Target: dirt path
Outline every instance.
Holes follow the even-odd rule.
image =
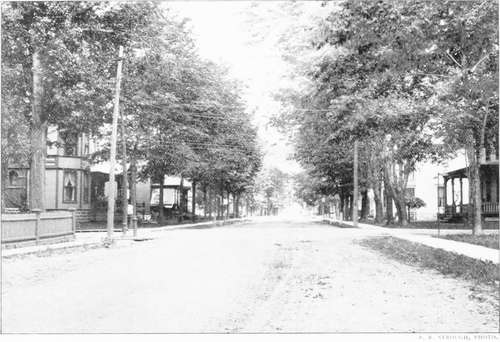
[[[355,240],[365,238],[369,232],[308,223],[263,222],[210,229],[187,230],[166,232],[160,239],[108,250],[100,249],[41,258],[32,257],[3,261],[2,326],[4,332],[313,332],[444,331],[449,332],[498,331],[498,298],[486,291],[480,296],[470,289],[474,284],[442,276],[432,271],[417,269],[386,258],[357,244]]]

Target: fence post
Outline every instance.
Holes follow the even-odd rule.
[[[69,210],[72,214],[72,229],[73,237],[76,237],[76,223],[77,225],[76,216],[76,209],[74,208],[69,208]]]
[[[41,209],[32,209],[32,212],[35,213],[36,217],[35,228],[35,238],[36,244],[38,244],[40,239],[40,226],[41,216],[40,218],[41,213]]]

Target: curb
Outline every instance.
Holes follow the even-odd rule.
[[[17,250],[14,248],[6,250],[2,250],[2,259],[7,259],[22,256],[34,255],[46,253],[50,253],[55,251],[70,250],[80,248],[89,248],[104,247],[103,241],[95,242],[87,242],[85,243],[66,246],[48,245],[36,250],[22,251]]]

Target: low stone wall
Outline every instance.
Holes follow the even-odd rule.
[[[6,244],[26,242],[33,242],[38,243],[43,240],[64,237],[74,237],[76,230],[76,210],[41,212],[38,210],[34,210],[30,213],[14,214],[2,214],[1,218],[2,224],[1,244]]]

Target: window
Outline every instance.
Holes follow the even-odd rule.
[[[64,171],[63,186],[63,202],[76,202],[77,180],[77,176],[76,171]]]
[[[85,172],[83,176],[83,202],[85,203],[89,203],[89,199],[90,183],[90,176],[89,172]]]
[[[89,147],[89,143],[87,139],[84,146],[84,148],[83,155],[86,156],[88,156],[90,150]]]
[[[76,134],[68,132],[62,132],[61,135],[64,145],[64,155],[69,156],[76,156],[77,154],[78,137]]]
[[[9,184],[10,186],[14,186],[18,185],[18,181],[19,175],[17,171],[13,170],[12,169],[9,173]]]
[[[83,156],[88,156],[90,152],[90,140],[88,135],[87,134],[83,134],[81,139],[83,147]]]

